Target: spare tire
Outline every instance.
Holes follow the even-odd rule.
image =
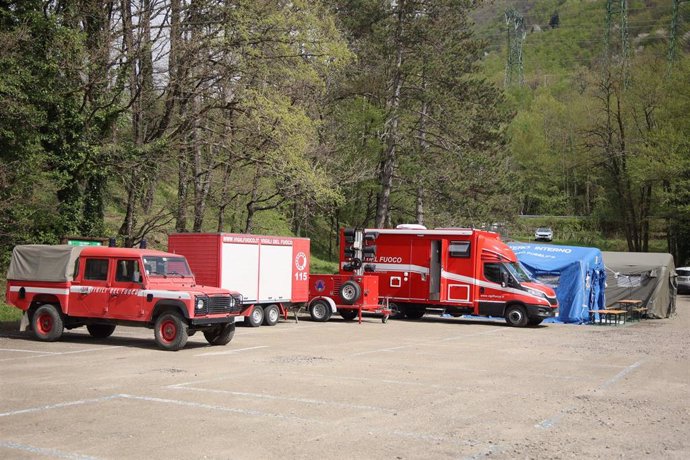
[[[339,291],[340,296],[342,299],[344,304],[351,305],[355,303],[359,299],[361,295],[361,288],[357,282],[353,281],[346,281],[341,287]]]

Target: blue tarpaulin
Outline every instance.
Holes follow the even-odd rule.
[[[533,274],[536,279],[554,288],[559,302],[559,314],[556,320],[565,323],[584,323],[589,321],[589,310],[605,308],[606,273],[601,251],[595,248],[563,246],[558,245],[514,242],[509,244],[521,263]]]

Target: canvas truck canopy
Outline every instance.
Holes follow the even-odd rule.
[[[603,252],[604,262],[608,272],[606,292],[607,305],[610,306],[623,299],[641,300],[648,310],[647,315],[653,318],[666,318],[675,313],[676,297],[675,267],[672,255],[667,253],[608,252]]]
[[[7,275],[7,280],[33,281],[56,282],[67,282],[73,279],[75,264],[83,247],[64,245],[19,245],[14,248]]]
[[[584,323],[589,321],[589,310],[603,308],[605,303],[605,293],[606,273],[601,250],[594,248],[565,246],[548,244],[522,243],[516,242],[509,244],[521,263],[531,272],[536,279],[555,289],[559,304],[559,315],[555,320],[566,323]]]

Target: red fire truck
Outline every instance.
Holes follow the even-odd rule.
[[[557,316],[558,304],[555,293],[552,289],[533,280],[522,268],[513,252],[496,233],[474,229],[456,228],[429,230],[422,226],[401,226],[396,229],[341,229],[340,262],[340,275],[350,275],[358,270],[378,277],[379,296],[390,301],[395,316],[416,319],[433,310],[455,316],[472,315],[503,317],[510,326],[538,325],[546,318]]]
[[[185,255],[196,278],[201,284],[228,289],[241,293],[243,298],[243,309],[237,319],[242,318],[247,325],[257,327],[263,324],[272,326],[277,323],[282,314],[285,318],[289,307],[308,301],[309,288],[310,240],[306,238],[220,233],[181,233],[168,235],[168,252]]]

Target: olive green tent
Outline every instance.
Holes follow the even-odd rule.
[[[615,305],[619,300],[628,299],[639,300],[643,302],[642,306],[648,308],[647,315],[651,318],[666,318],[675,313],[676,301],[676,279],[675,267],[672,255],[665,253],[609,252],[603,252],[603,260],[607,270],[605,297],[607,306]]]
[[[66,245],[19,245],[14,248],[7,275],[7,280],[26,281],[63,282],[72,281],[76,262],[83,247]]]

